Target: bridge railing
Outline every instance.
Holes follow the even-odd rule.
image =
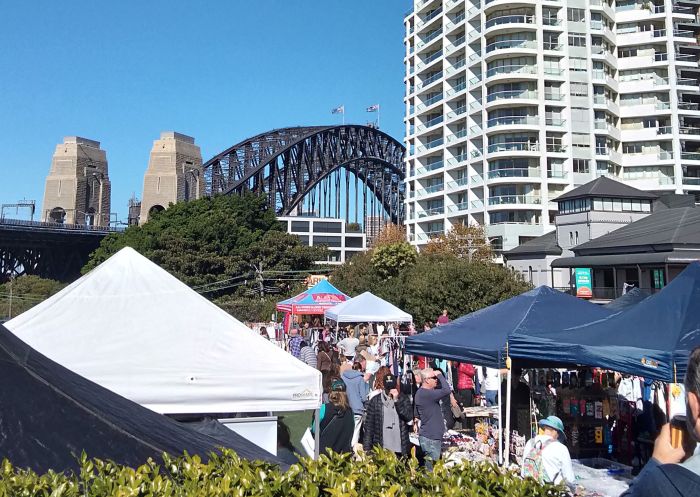
[[[96,226],[72,224],[68,224],[51,222],[33,221],[4,218],[0,218],[0,225],[18,226],[36,228],[44,228],[71,231],[85,231],[102,233],[105,232],[119,232],[125,229],[122,227],[114,227]]]

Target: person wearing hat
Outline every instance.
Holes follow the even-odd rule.
[[[523,454],[523,466],[521,472],[523,477],[532,477],[543,483],[551,483],[558,484],[563,481],[570,486],[575,485],[575,477],[568,448],[564,445],[566,441],[563,422],[557,416],[550,416],[537,423],[543,432],[527,442]]]
[[[375,446],[382,447],[399,455],[408,455],[410,446],[408,424],[413,418],[413,411],[411,403],[406,395],[401,394],[397,379],[393,374],[386,374],[382,379],[383,387],[381,392],[370,399],[367,405],[364,425],[363,448],[367,453]]]
[[[328,448],[337,453],[347,453],[352,451],[352,447],[351,443],[355,426],[352,409],[349,404],[345,383],[341,380],[334,380],[331,385],[331,391],[329,395],[329,402],[321,405],[320,412],[320,432],[319,439],[320,453],[324,453]],[[313,433],[314,421],[312,416],[311,429]]]

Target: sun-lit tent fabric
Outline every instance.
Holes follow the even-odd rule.
[[[177,456],[186,451],[205,460],[221,446],[230,448],[246,459],[261,459],[278,462],[271,454],[232,431],[202,434],[167,417],[156,413],[116,394],[64,368],[34,350],[0,325],[0,457],[6,458],[18,468],[29,468],[42,474],[50,469],[57,471],[81,471],[78,457],[84,451],[90,456],[134,467],[144,464],[151,457],[159,463],[164,452]]]
[[[663,381],[682,381],[686,370],[689,351],[700,343],[700,263],[694,262],[659,292],[623,312],[616,313],[601,321],[575,327],[559,326],[554,322],[538,331],[514,335],[511,339],[511,355],[561,363],[571,363],[603,368]]]
[[[125,248],[62,291],[5,324],[17,336],[42,354],[90,380],[159,413],[226,413],[304,410],[318,408],[321,400],[321,375],[317,370],[308,366],[262,337],[158,266],[130,248]]]
[[[602,307],[547,287],[541,286],[537,288],[467,315],[418,335],[406,338],[406,349],[410,353],[497,368],[505,366],[505,348],[512,335],[517,332],[525,333],[554,326],[568,327],[608,317],[612,313]]]
[[[651,293],[648,289],[633,288],[620,297],[603,306],[614,312],[618,312],[629,308],[638,304],[651,295]]]
[[[287,312],[295,315],[316,314],[323,314],[326,309],[339,304],[351,298],[336,288],[328,280],[322,280],[309,289],[291,298],[278,303],[276,307],[279,311]]]
[[[364,293],[324,311],[325,318],[341,323],[370,322],[412,322],[412,316],[390,303],[376,296],[369,292]]]

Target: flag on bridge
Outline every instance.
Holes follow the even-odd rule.
[[[342,105],[332,109],[331,113],[334,114],[344,114],[344,105]]]
[[[380,107],[379,104],[375,104],[368,107],[367,106],[366,112],[378,112]]]

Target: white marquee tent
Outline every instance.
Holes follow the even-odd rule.
[[[325,318],[330,319],[338,323],[379,322],[412,322],[412,316],[390,303],[376,296],[369,292],[365,292],[360,295],[326,310],[324,313]]]
[[[321,374],[259,335],[131,248],[124,248],[104,263],[55,295],[5,324],[19,338],[46,356],[73,371],[137,403],[163,414],[260,412],[317,409],[321,401]]]

